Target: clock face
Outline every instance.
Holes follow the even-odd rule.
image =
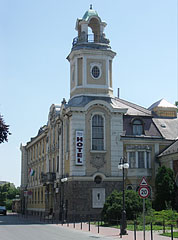
[[[91,64],[90,72],[92,77],[92,78],[97,79],[99,79],[101,76],[101,64],[95,63]]]

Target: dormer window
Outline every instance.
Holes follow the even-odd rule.
[[[142,135],[144,133],[143,130],[143,123],[140,119],[136,119],[132,122],[133,134],[134,135]]]

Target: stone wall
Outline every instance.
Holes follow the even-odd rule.
[[[93,218],[97,219],[100,215],[102,210],[102,208],[93,208],[93,189],[105,189],[105,200],[109,194],[114,190],[121,190],[122,188],[122,182],[116,181],[105,181],[99,184],[94,183],[96,182],[90,181],[72,181],[67,183],[66,183],[64,187],[64,195],[65,209],[66,213],[63,215],[67,216],[68,220],[71,221],[75,219],[76,220],[84,219]]]

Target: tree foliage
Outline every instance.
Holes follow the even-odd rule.
[[[9,132],[9,125],[6,125],[3,119],[3,117],[4,116],[0,115],[0,144],[4,142],[5,140],[7,143],[8,139],[8,135],[12,134]]]
[[[7,207],[7,209],[11,209],[12,201],[16,196],[20,194],[20,189],[15,187],[15,185],[11,183],[12,184],[8,183],[5,183],[7,184],[0,185],[0,203],[1,207],[2,205]]]
[[[155,195],[154,208],[159,211],[160,210],[162,210],[170,208],[175,208],[175,197],[176,187],[175,183],[173,170],[164,166],[163,166],[158,169],[158,172],[156,176],[155,183],[156,192]]]
[[[115,223],[116,225],[117,220],[119,220],[121,219],[122,207],[122,196],[123,198],[122,192],[117,192],[119,191],[114,190],[107,198],[103,208],[102,214],[105,222],[107,222],[113,224]],[[139,196],[138,192],[136,192],[132,190],[126,190],[125,193],[125,207],[127,219],[132,220],[136,218],[143,210],[143,201]],[[151,208],[151,204],[149,200],[146,200],[146,209],[150,209]]]

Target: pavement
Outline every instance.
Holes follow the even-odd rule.
[[[120,236],[120,230],[115,228],[108,227],[104,227],[100,226],[99,229],[99,234],[98,231],[98,227],[99,226],[91,224],[93,225],[90,225],[90,233],[95,234],[95,236],[101,237],[102,236],[107,237],[113,239],[133,240],[143,240],[144,240],[143,231],[137,231],[136,234],[136,239],[134,237],[134,231],[127,231],[128,234],[126,235]],[[89,232],[89,224],[87,223],[82,223],[82,227],[81,228],[81,223],[75,223],[75,225],[70,223],[71,224],[58,224],[64,228],[72,228],[76,230],[77,231],[82,231]],[[160,232],[156,231],[154,231],[152,240],[168,240],[172,238],[163,236],[160,235],[161,231]],[[150,231],[146,231],[145,234],[145,240],[150,240],[151,238],[151,233]]]

